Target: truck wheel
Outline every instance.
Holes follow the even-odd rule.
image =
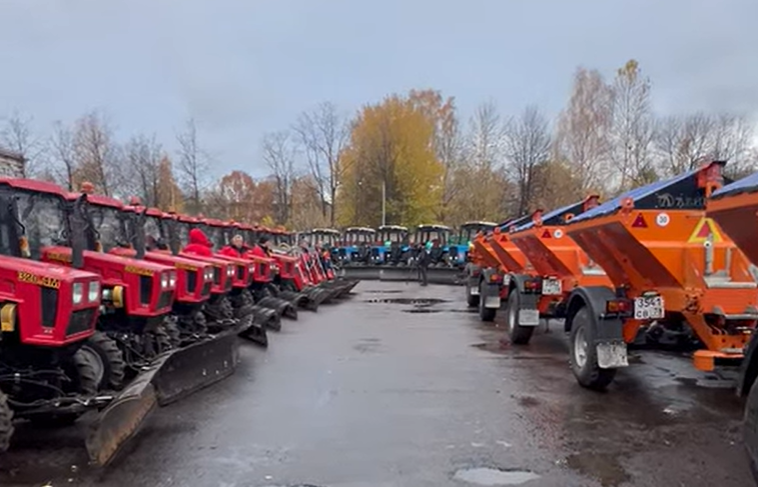
[[[473,295],[471,292],[471,286],[467,283],[465,288],[466,290],[466,299],[468,307],[473,308],[478,306],[480,302],[480,295]]]
[[[7,451],[10,445],[10,441],[14,432],[14,428],[12,423],[13,413],[8,403],[8,398],[4,393],[0,391],[0,452]]]
[[[122,352],[118,347],[115,341],[100,331],[96,331],[93,335],[85,341],[77,353],[89,361],[93,368],[99,389],[111,389],[118,390],[122,388],[124,384],[125,374],[126,367]]]
[[[744,444],[748,454],[748,458],[754,478],[758,479],[758,380],[752,384],[745,404],[745,408],[743,430],[743,434]]]
[[[520,293],[517,288],[512,288],[509,293],[507,302],[506,325],[510,340],[513,344],[524,345],[529,343],[531,337],[535,327],[520,326],[519,321]]]
[[[582,306],[573,317],[570,335],[570,362],[573,373],[581,386],[595,390],[604,390],[615,379],[616,369],[603,369],[598,366],[596,347],[594,346],[596,330],[594,321],[587,306]]]
[[[488,322],[493,322],[496,316],[497,310],[498,309],[488,308],[485,307],[485,299],[482,299],[483,291],[482,287],[482,283],[480,283],[479,288],[480,292],[479,301],[479,314],[481,321]]]

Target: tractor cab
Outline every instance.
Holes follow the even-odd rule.
[[[340,232],[338,230],[330,228],[315,228],[306,234],[311,241],[311,243],[325,250],[329,250],[329,251],[337,245],[341,236]]]
[[[371,256],[371,246],[373,246],[376,240],[376,232],[374,229],[365,227],[349,227],[344,230],[341,244],[340,255],[341,259],[347,262],[368,264]],[[344,254],[341,252],[344,248]]]
[[[436,224],[424,224],[418,226],[415,231],[412,240],[415,245],[422,245],[426,247],[430,255],[431,263],[436,265],[448,261],[449,249],[448,245],[453,230],[448,226]],[[435,247],[435,240],[437,244]]]
[[[494,230],[498,223],[482,221],[470,221],[464,223],[459,227],[459,231],[457,235],[451,239],[449,247],[449,253],[451,261],[457,265],[464,265],[468,258],[469,251],[472,246],[474,241],[479,233],[486,234]]]
[[[206,231],[208,225],[198,218],[183,214],[169,215],[164,218],[164,222],[168,223],[170,229],[173,234],[169,236],[169,240],[173,242],[171,246],[173,251],[177,252],[180,256],[212,264],[214,268],[214,277],[213,281],[212,294],[219,297],[227,293],[232,289],[235,276],[235,267],[232,263],[213,255],[209,256],[201,255],[185,252],[184,248],[191,243],[190,234],[191,230],[197,228],[203,232],[211,245],[213,244],[210,237]]]
[[[372,250],[372,259],[381,264],[388,264],[396,265],[402,262],[404,255],[408,253],[410,249],[408,240],[409,238],[409,232],[407,227],[395,225],[384,225],[377,228],[378,243]]]

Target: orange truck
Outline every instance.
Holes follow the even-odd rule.
[[[707,203],[707,216],[722,228],[749,259],[754,264],[758,264],[758,172],[748,177],[714,191]],[[737,387],[738,395],[747,398],[745,406],[744,441],[750,459],[751,469],[758,480],[758,380],[758,336],[754,332],[745,351]],[[755,268],[751,269],[755,275]]]
[[[585,252],[566,234],[565,227],[574,217],[599,205],[599,196],[591,195],[581,201],[546,213],[541,210],[534,211],[530,221],[514,228],[509,234],[510,241],[523,252],[534,270],[531,274],[516,271],[508,274],[505,280],[508,284],[506,311],[506,327],[513,344],[527,344],[540,318],[565,318],[567,299],[576,287],[596,286],[611,287],[611,281],[603,270],[589,258]]]
[[[758,294],[748,259],[706,213],[706,199],[723,185],[723,162],[710,162],[695,170],[633,190],[572,218],[565,227],[567,233],[591,259],[605,270],[612,285],[576,287],[567,298],[565,328],[569,332],[570,364],[575,377],[583,387],[604,390],[613,380],[618,368],[627,366],[627,347],[645,327],[658,326],[689,330],[700,346],[693,356],[695,367],[706,372],[722,365],[739,365],[744,357],[743,351],[758,320]]]

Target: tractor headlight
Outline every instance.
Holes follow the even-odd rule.
[[[207,268],[206,268],[204,273],[205,277],[205,280],[213,280],[214,274],[213,268],[211,267]]]
[[[250,265],[248,268],[249,273],[252,274],[255,272],[255,265]]]
[[[170,271],[169,279],[169,283],[170,287],[176,287],[177,275],[176,271]]]
[[[168,287],[169,283],[169,277],[168,273],[162,273],[161,276],[161,288],[164,289]]]
[[[82,302],[84,291],[84,284],[81,282],[75,282],[72,287],[72,302],[75,306]]]
[[[95,302],[99,300],[100,296],[100,283],[97,281],[90,281],[88,289],[88,302]]]
[[[227,276],[232,277],[234,274],[234,268],[232,266],[228,266],[227,269]]]

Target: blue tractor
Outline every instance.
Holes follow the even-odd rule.
[[[499,225],[493,222],[481,221],[470,221],[462,224],[459,228],[458,234],[450,239],[448,254],[452,264],[461,267],[465,266],[468,259],[468,253],[473,241],[478,233],[481,232],[485,234],[493,230]]]
[[[380,265],[385,264],[396,266],[407,261],[410,251],[410,247],[408,239],[409,235],[408,228],[403,226],[393,225],[384,225],[377,228],[377,243],[372,249],[372,253],[371,258],[373,263]]]
[[[371,249],[376,239],[376,232],[374,229],[365,227],[349,227],[344,230],[338,254],[341,262],[350,264],[365,265],[371,263]]]
[[[441,267],[450,265],[449,260],[449,248],[448,243],[453,230],[450,227],[438,224],[424,224],[416,227],[412,240],[414,246],[424,245],[428,250],[432,266]]]

